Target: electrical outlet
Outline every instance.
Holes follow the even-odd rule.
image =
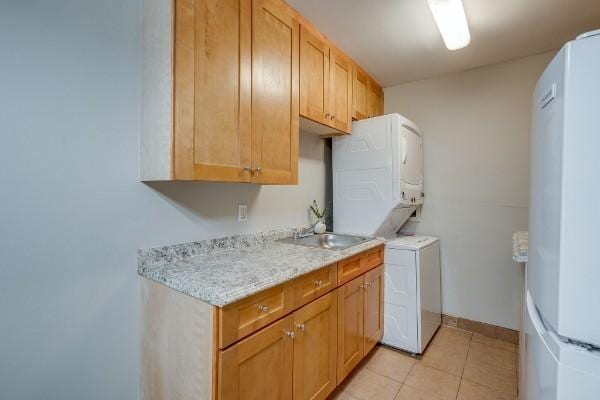
[[[247,221],[248,214],[247,211],[247,205],[243,204],[239,204],[241,205],[238,205],[238,222],[242,222]]]

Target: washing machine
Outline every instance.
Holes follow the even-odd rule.
[[[438,238],[430,236],[402,236],[388,241],[385,246],[385,259],[384,326],[383,344],[415,354],[421,354],[441,324],[441,280],[440,257],[440,242]]]

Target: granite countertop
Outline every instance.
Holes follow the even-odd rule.
[[[338,261],[382,244],[386,241],[381,238],[374,238],[367,242],[342,250],[328,250],[278,242],[275,240],[294,235],[292,229],[223,238],[149,249],[138,250],[138,274],[215,306],[222,307],[261,291],[293,279]]]
[[[521,231],[513,234],[513,260],[520,263],[528,263],[528,231]]]

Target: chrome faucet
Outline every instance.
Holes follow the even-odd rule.
[[[309,228],[306,228],[302,229],[300,233],[296,232],[294,235],[294,239],[298,239],[310,236],[314,234],[314,228],[319,221],[318,219],[316,222],[312,224]]]

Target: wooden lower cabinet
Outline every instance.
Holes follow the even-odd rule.
[[[325,400],[375,346],[383,333],[383,264],[382,247],[378,247],[356,255],[220,308],[214,306],[142,277],[141,306],[142,353],[141,359],[140,396],[141,400]],[[337,276],[340,271],[345,276],[340,280]]]
[[[380,265],[337,289],[338,297],[338,368],[337,372],[338,384],[342,382],[346,377],[375,346],[382,336],[383,332],[383,266]]]
[[[337,379],[339,385],[349,373],[357,366],[364,356],[364,309],[363,300],[364,292],[363,288],[364,284],[364,277],[361,276],[349,282],[337,289],[338,299],[338,356]]]
[[[220,400],[292,400],[293,364],[293,326],[293,316],[291,315],[267,327],[246,339],[221,352],[219,356],[218,396]]]
[[[331,292],[296,311],[295,313],[267,327],[244,340],[221,352],[219,357],[218,398],[222,400],[260,400],[265,399],[280,400],[293,398],[297,400],[324,400],[337,386],[336,373],[337,351],[337,297],[335,292]]]
[[[294,400],[324,400],[337,387],[336,374],[337,352],[337,297],[335,292],[332,292],[307,305],[294,313],[294,320],[296,337],[294,342],[293,395]]]
[[[369,353],[381,339],[383,334],[383,292],[384,284],[383,267],[379,266],[364,275],[365,282],[364,283],[364,352],[365,354]]]

